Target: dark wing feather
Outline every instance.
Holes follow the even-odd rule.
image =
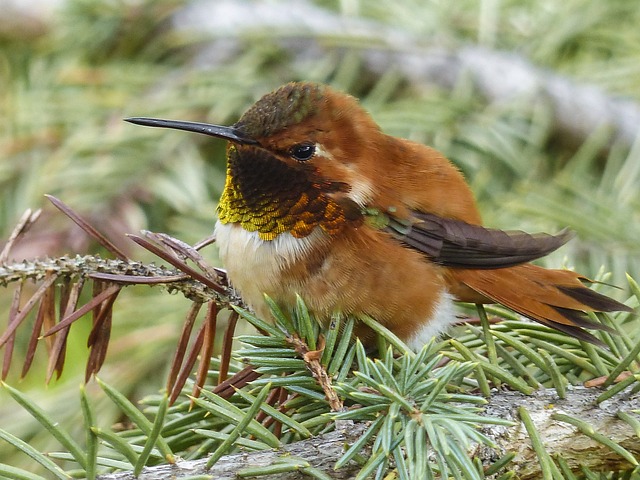
[[[507,231],[486,228],[457,220],[444,218],[431,214],[414,212],[414,220],[410,223],[390,217],[386,229],[406,244],[424,253],[435,262],[448,267],[461,268],[487,269],[502,268],[524,263],[545,256],[563,245],[573,237],[573,233],[566,228],[556,235],[541,233],[531,234],[520,231]]]

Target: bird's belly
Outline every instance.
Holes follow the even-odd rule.
[[[294,305],[296,293],[301,295],[308,307],[320,321],[328,321],[332,313],[367,314],[384,324],[415,350],[419,348],[441,332],[455,320],[453,297],[447,292],[440,268],[413,251],[405,248],[393,240],[376,232],[367,237],[367,232],[361,230],[352,236],[338,240],[330,238],[319,228],[306,237],[299,239],[286,232],[269,241],[260,239],[258,233],[247,231],[237,224],[217,223],[215,233],[220,256],[231,282],[245,301],[258,315],[268,319],[269,315],[263,296],[265,292],[280,304]],[[366,337],[372,333],[360,329],[359,334]],[[372,337],[362,339],[368,343]]]

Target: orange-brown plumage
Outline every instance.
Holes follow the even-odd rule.
[[[484,228],[472,193],[459,170],[434,148],[384,134],[354,98],[321,85],[294,82],[264,96],[231,127],[141,118],[129,120],[144,125],[177,128],[229,139],[227,182],[220,204],[216,233],[221,257],[233,284],[258,314],[269,315],[262,296],[264,292],[283,305],[294,305],[298,293],[318,319],[326,322],[335,311],[373,316],[416,349],[454,320],[452,300],[502,304],[527,317],[589,341],[597,340],[582,328],[604,328],[588,319],[584,312],[630,310],[627,306],[583,286],[584,277],[570,271],[545,269],[526,262],[553,251],[568,240],[568,233],[552,236],[497,231]],[[367,340],[367,330],[357,332]]]

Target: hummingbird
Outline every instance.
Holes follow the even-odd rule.
[[[529,263],[559,248],[573,236],[567,229],[555,235],[500,230],[484,227],[473,195],[460,170],[441,153],[429,146],[385,134],[355,98],[323,84],[293,81],[263,96],[231,126],[140,117],[125,119],[134,124],[195,132],[227,140],[226,182],[217,209],[215,236],[221,259],[233,287],[259,316],[270,318],[265,294],[281,305],[294,306],[298,294],[318,321],[328,323],[333,313],[372,316],[416,351],[457,321],[455,302],[500,303],[518,314],[590,343],[603,344],[586,329],[611,330],[587,316],[588,312],[633,311],[630,307],[589,288],[589,278],[569,270],[545,268]],[[374,334],[362,325],[355,332],[365,344],[372,345]]]

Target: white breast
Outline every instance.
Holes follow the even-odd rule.
[[[297,238],[288,233],[282,233],[273,240],[267,241],[260,238],[258,232],[249,232],[237,224],[224,224],[217,222],[215,230],[216,242],[219,249],[219,254],[224,266],[233,285],[248,304],[255,307],[257,303],[262,301],[263,293],[272,292],[276,286],[282,286],[281,272],[284,268],[288,267],[308,254],[316,247],[327,241],[327,236],[320,228],[316,228],[311,234],[303,238]]]

